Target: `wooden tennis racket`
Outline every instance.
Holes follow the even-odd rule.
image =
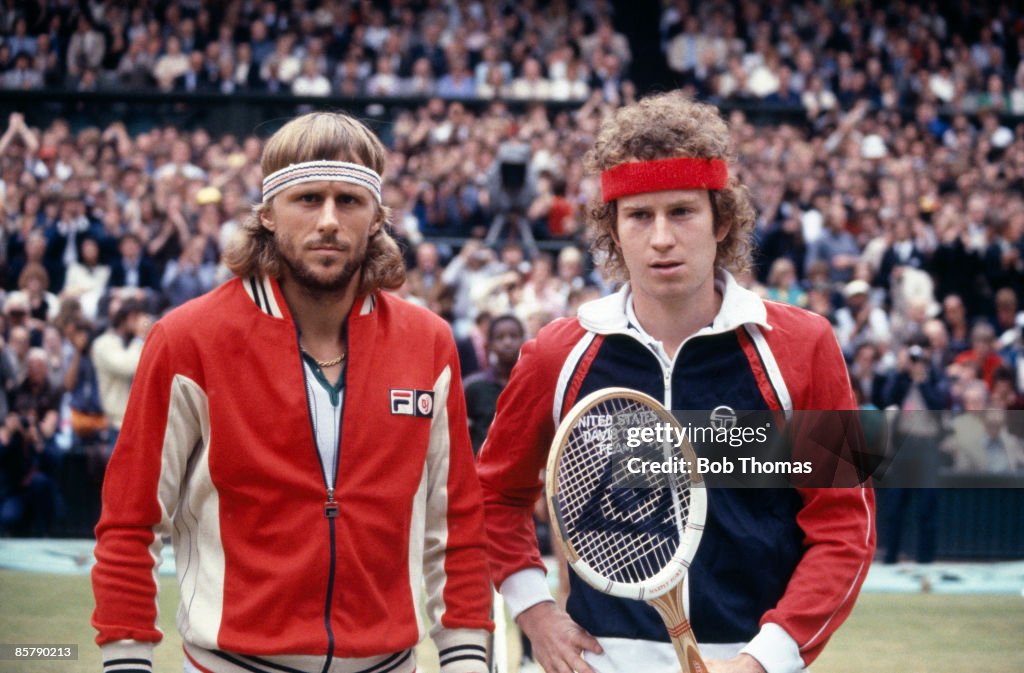
[[[707,672],[683,606],[683,580],[698,547],[706,517],[707,499],[692,447],[686,439],[677,447],[674,441],[640,442],[635,428],[655,428],[658,423],[680,429],[678,421],[654,398],[626,388],[605,388],[582,398],[561,422],[555,435],[546,470],[547,502],[555,530],[561,540],[570,566],[589,586],[608,595],[645,601],[660,612],[684,673]],[[678,474],[634,474],[640,463],[629,460],[638,457],[650,461],[675,461],[676,465],[690,466],[689,472]]]

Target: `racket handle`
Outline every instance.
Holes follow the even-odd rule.
[[[682,591],[684,582],[680,582],[675,588],[659,597],[646,601],[657,610],[666,626],[677,655],[683,673],[707,673],[708,670],[699,652],[698,645],[684,610]]]

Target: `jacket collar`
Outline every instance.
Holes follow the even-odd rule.
[[[729,272],[721,269],[716,271],[715,287],[722,295],[722,304],[712,323],[700,331],[697,335],[730,332],[746,324],[755,324],[770,330],[771,326],[767,320],[767,312],[764,302],[757,294],[740,286]],[[615,293],[583,304],[577,313],[581,326],[588,330],[599,334],[628,333],[632,334],[643,333],[639,325],[631,324],[630,317],[633,313],[630,287],[628,283]]]
[[[251,299],[258,309],[271,316],[291,322],[291,316],[279,285],[277,279],[269,276],[253,277],[240,279],[247,296]],[[370,315],[376,307],[377,299],[376,293],[356,297],[349,317]]]

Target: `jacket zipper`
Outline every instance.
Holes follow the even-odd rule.
[[[651,343],[646,343],[636,335],[626,332],[627,335],[641,342],[654,356],[658,362],[662,372],[663,378],[663,404],[667,410],[671,410],[673,405],[672,382],[672,376],[675,365],[682,350],[689,341],[702,335],[695,334],[688,337],[681,343],[672,357],[670,362],[666,363],[656,347]]]
[[[331,610],[336,571],[336,520],[339,514],[339,506],[334,497],[337,484],[338,467],[340,463],[341,439],[341,431],[343,424],[345,397],[341,402],[341,411],[339,415],[338,448],[335,454],[335,463],[332,467],[334,472],[333,482],[328,481],[327,469],[317,445],[315,427],[313,423],[306,372],[300,343],[301,335],[297,333],[297,343],[304,384],[303,388],[307,405],[307,415],[313,435],[315,452],[321,468],[321,473],[326,492],[326,499],[324,503],[324,513],[328,524],[330,553],[328,582],[324,614],[324,624],[328,639],[328,648],[322,673],[327,673],[334,658],[335,640],[331,623]],[[341,375],[345,379],[341,390],[346,390],[348,368],[347,363]],[[347,330],[345,330],[346,340],[346,353],[348,348]],[[334,483],[333,487],[327,484]]]
[[[645,344],[654,356],[660,366],[663,377],[663,402],[665,409],[671,413],[673,401],[672,386],[672,375],[679,355],[688,340],[693,337],[688,337],[678,347],[670,362],[666,363],[660,353],[665,351],[662,345],[661,352],[652,344]],[[689,591],[689,573],[683,579],[682,593],[684,607],[688,614],[690,600]],[[673,490],[672,497],[676,507],[680,507],[677,493]]]
[[[629,336],[641,342],[650,352],[658,363],[662,373],[663,387],[663,396],[662,403],[667,410],[671,410],[673,401],[672,388],[672,373],[674,369],[675,359],[667,365],[661,354],[653,343],[646,343],[636,337],[635,335],[629,334]],[[681,344],[679,350],[683,349]]]

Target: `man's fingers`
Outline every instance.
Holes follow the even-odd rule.
[[[575,672],[576,673],[595,673],[593,669],[589,665],[582,657],[581,655],[577,655],[577,659],[573,667]]]
[[[571,653],[565,654],[561,652],[557,652],[553,658],[546,661],[538,659],[545,672],[554,673],[574,673],[574,668],[572,662]]]
[[[588,639],[596,644],[595,640],[584,632],[579,631],[569,638],[555,643],[550,652],[550,657],[537,655],[538,661],[547,673],[596,673],[583,658],[582,653],[584,639]],[[595,651],[590,647],[586,647],[591,651]]]
[[[571,643],[577,651],[582,650],[590,651],[596,654],[602,654],[603,652],[598,640],[584,630],[579,629],[570,640]]]
[[[575,650],[559,652],[558,660],[554,669],[559,673],[596,673],[583,658],[579,650]]]
[[[595,673],[594,669],[581,657],[584,651],[601,654],[602,650],[597,640],[578,625],[552,603],[544,603],[526,610],[517,619],[521,629],[533,641],[535,657],[548,673]]]

